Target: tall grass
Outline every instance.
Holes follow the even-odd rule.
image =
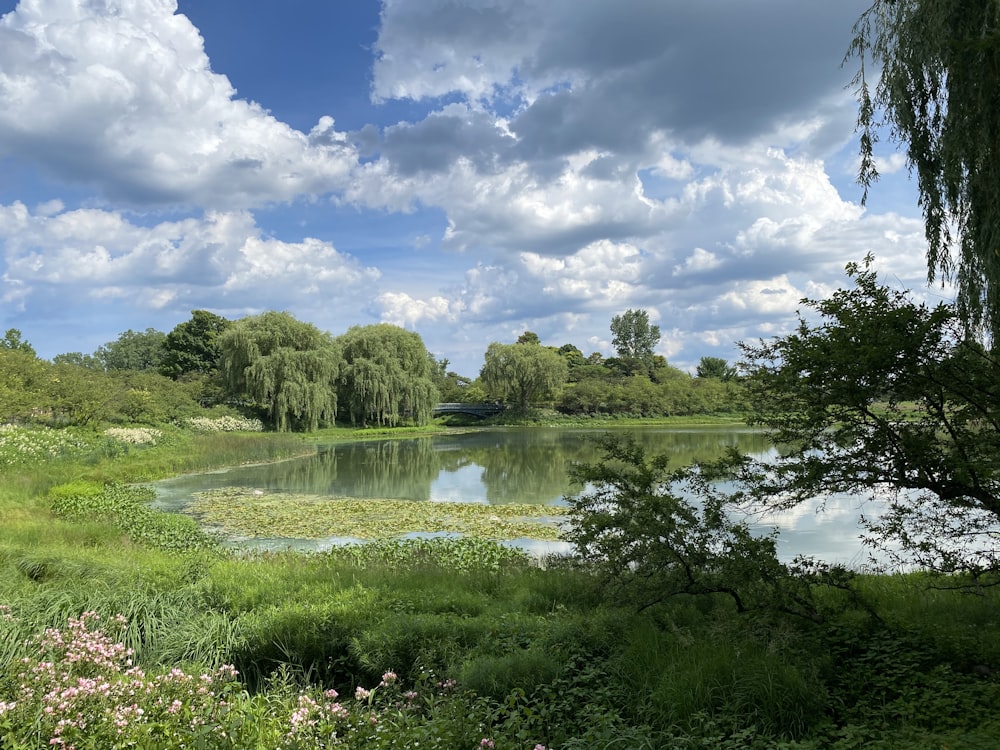
[[[831,597],[826,623],[808,623],[781,616],[747,617],[710,598],[679,599],[640,614],[613,604],[585,571],[553,561],[543,569],[510,548],[471,539],[381,543],[314,553],[234,553],[206,548],[160,549],[163,529],[126,495],[109,494],[105,480],[153,479],[174,472],[277,458],[315,449],[297,437],[220,433],[202,437],[166,426],[156,446],[101,447],[89,456],[5,468],[0,479],[0,690],[14,690],[15,669],[33,636],[88,611],[126,619],[120,637],[143,668],[163,672],[180,665],[195,673],[233,662],[242,673],[236,695],[241,736],[250,746],[291,747],[288,721],[303,691],[374,686],[386,671],[395,670],[406,689],[428,693],[419,713],[380,714],[389,730],[352,735],[366,747],[470,748],[488,738],[498,750],[531,750],[536,743],[551,748],[729,748],[970,747],[1000,734],[989,711],[1000,698],[1000,589],[980,588],[973,594],[931,589],[925,576],[857,577],[859,606],[848,597]],[[220,738],[208,738],[204,747],[225,747]]]

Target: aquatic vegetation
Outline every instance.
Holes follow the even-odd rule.
[[[331,537],[349,537],[363,539],[385,539],[416,532],[461,534],[487,539],[505,539],[528,538],[557,541],[560,534],[559,522],[566,512],[562,507],[520,504],[492,505],[468,503],[413,501],[394,499],[363,499],[264,491],[260,489],[237,487],[198,492],[187,510],[207,526],[229,536],[316,539]]]

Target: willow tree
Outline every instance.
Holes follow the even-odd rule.
[[[390,324],[377,324],[366,326],[354,326],[337,339],[342,348],[343,365],[338,382],[343,405],[349,412],[351,421],[365,426],[370,422],[380,425],[396,425],[404,417],[419,425],[430,421],[439,394],[434,383],[434,362],[418,334]]]
[[[311,324],[299,321],[288,313],[273,311],[235,321],[218,339],[222,371],[230,392],[235,395],[247,397],[265,408],[272,423],[277,430],[286,431],[294,427],[315,431],[321,420],[334,420],[337,408],[336,382],[342,362],[338,346],[334,339]]]
[[[916,173],[927,241],[928,278],[953,281],[957,288],[958,312],[970,332],[987,333],[995,344],[1000,340],[1000,0],[876,0],[857,22],[848,56],[860,61],[855,81],[858,96],[861,161],[859,179],[866,192],[878,175],[873,151],[881,129],[886,126],[892,139],[905,145],[908,166]],[[869,65],[881,70],[873,88],[869,80]]]
[[[557,351],[532,343],[518,343],[507,345],[495,342],[490,344],[485,355],[485,363],[479,376],[489,395],[507,401],[513,401],[521,412],[525,413],[533,401],[555,397],[568,378],[568,367],[565,360]]]

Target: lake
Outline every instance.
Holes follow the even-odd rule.
[[[533,427],[529,428],[491,428],[424,437],[319,445],[315,455],[276,463],[235,467],[221,471],[186,475],[155,483],[157,508],[183,513],[195,492],[232,487],[245,487],[267,492],[285,492],[368,499],[388,498],[432,502],[467,502],[496,505],[516,503],[543,505],[562,504],[566,495],[578,490],[568,480],[568,470],[573,463],[598,461],[601,452],[593,440],[608,430]],[[828,498],[824,512],[805,506],[757,522],[762,530],[779,527],[779,556],[787,561],[800,554],[861,568],[869,559],[859,540],[860,500],[850,497]],[[677,466],[717,457],[729,446],[760,458],[773,449],[761,433],[745,427],[629,427],[611,431],[632,433],[649,454],[668,454]],[[307,540],[280,538],[233,539],[234,544],[263,548],[324,549],[349,540],[339,539]],[[536,553],[566,551],[564,543],[520,539],[509,542]]]

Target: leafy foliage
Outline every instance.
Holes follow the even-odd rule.
[[[158,368],[162,374],[175,379],[191,373],[210,374],[217,371],[220,357],[218,338],[231,325],[229,320],[205,310],[193,310],[191,320],[179,324],[167,334],[163,344],[163,356]]]
[[[490,344],[485,355],[485,363],[479,376],[491,397],[512,401],[521,413],[526,413],[532,402],[555,396],[568,377],[568,368],[565,360],[559,353],[535,343],[528,342],[508,345],[495,342]]]
[[[938,274],[957,283],[959,316],[973,327],[984,322],[994,342],[1000,339],[1000,153],[997,148],[997,133],[1000,129],[1000,42],[1000,5],[994,0],[876,0],[856,24],[849,54],[858,58],[857,88],[862,162],[859,178],[866,190],[877,177],[874,150],[880,128],[887,124],[893,138],[906,144],[908,165],[916,172],[928,243],[928,269],[931,280]],[[868,82],[868,59],[881,71],[874,92]]]
[[[732,380],[736,375],[736,369],[732,366],[723,358],[708,356],[702,356],[696,369],[697,378],[715,378],[726,381]]]
[[[588,488],[577,496],[567,497],[573,522],[565,537],[573,544],[577,556],[596,569],[617,594],[644,609],[679,594],[726,594],[741,612],[757,605],[752,598],[759,581],[782,577],[785,569],[776,561],[774,536],[754,536],[745,523],[731,520],[726,512],[723,495],[711,491],[690,469],[669,470],[669,456],[659,455],[647,460],[645,452],[632,436],[622,439],[610,435],[602,438],[603,459],[593,464],[579,464],[570,472],[574,480]]]
[[[339,338],[344,363],[338,381],[342,402],[349,411],[351,420],[366,427],[369,421],[381,426],[398,424],[401,419],[408,418],[417,424],[425,424],[430,421],[439,393],[434,382],[434,364],[419,334],[388,324],[353,327]]]
[[[944,304],[931,307],[911,301],[908,294],[879,284],[870,262],[847,267],[855,285],[822,301],[804,301],[820,317],[815,324],[801,318],[795,333],[755,345],[743,344],[752,422],[765,426],[782,453],[771,462],[742,461],[741,476],[752,496],[769,505],[786,508],[815,497],[840,492],[867,494],[875,505],[866,519],[870,542],[898,558],[943,571],[995,569],[1000,562],[995,545],[1000,498],[1000,360],[967,337],[954,307]]]
[[[278,431],[288,431],[294,424],[315,432],[322,420],[332,420],[336,417],[337,401],[336,381],[341,367],[341,351],[330,335],[322,332],[311,324],[298,321],[291,314],[271,311],[234,322],[218,339],[223,374],[232,393],[247,396],[265,407],[273,425]]]
[[[36,352],[29,342],[23,338],[22,332],[19,329],[11,328],[6,331],[4,335],[0,340],[0,349],[4,349],[23,352],[31,356],[36,356]]]
[[[152,328],[148,328],[141,333],[130,329],[120,334],[118,338],[99,347],[95,355],[106,370],[157,371],[164,356],[164,344],[167,336],[162,332]]]
[[[620,358],[638,360],[645,363],[651,363],[654,348],[659,341],[661,336],[659,327],[655,325],[650,325],[648,312],[644,310],[629,309],[624,313],[613,317],[611,323],[612,343]]]

